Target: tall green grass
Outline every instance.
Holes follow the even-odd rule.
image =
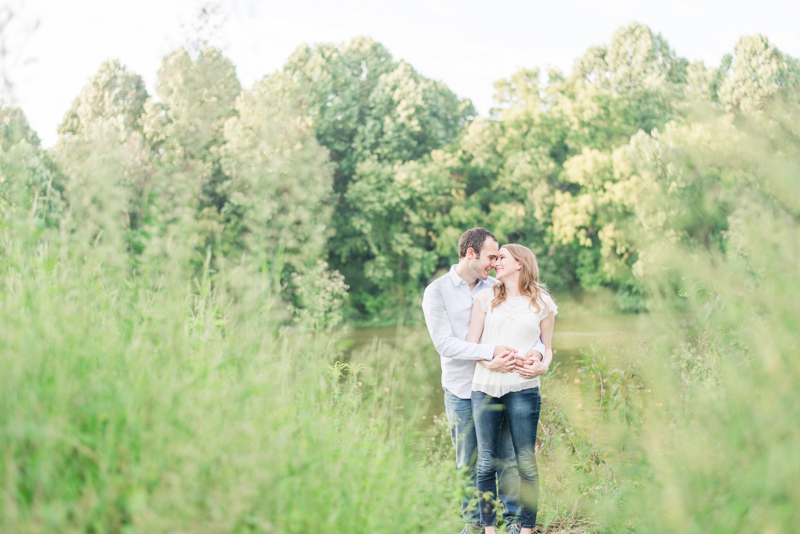
[[[691,319],[651,352],[648,370],[662,406],[651,406],[641,440],[652,473],[628,498],[640,531],[701,533],[720,532],[795,532],[800,524],[800,485],[800,433],[797,429],[800,418],[800,272],[800,108],[792,101],[775,103],[750,120],[721,119],[668,137],[664,152],[667,162],[678,164],[676,176],[686,194],[665,194],[669,207],[682,216],[672,219],[687,238],[678,243],[654,242],[650,248],[652,256],[680,282],[677,290]],[[663,299],[664,309],[675,309],[675,299]],[[715,214],[721,214],[719,227],[712,222]],[[675,209],[679,203],[689,209]]]
[[[445,532],[457,527],[443,479],[446,469],[431,469],[418,435],[383,416],[389,409],[385,400],[360,394],[357,375],[330,366],[338,359],[335,336],[315,336],[287,326],[286,313],[272,291],[267,276],[243,267],[215,273],[208,266],[196,276],[168,256],[136,275],[117,252],[61,232],[46,235],[21,225],[5,227],[0,248],[0,525],[0,532],[126,532]],[[172,258],[186,257],[177,247]]]
[[[796,532],[799,526],[800,478],[800,359],[800,195],[800,109],[792,101],[775,103],[750,118],[725,116],[669,127],[663,132],[633,140],[643,182],[638,207],[641,221],[642,273],[651,290],[653,308],[674,319],[655,324],[647,341],[624,357],[606,352],[597,356],[609,368],[631,365],[642,374],[644,386],[632,395],[634,411],[618,423],[613,391],[600,415],[601,424],[616,430],[621,453],[619,467],[612,454],[601,455],[601,484],[587,487],[584,509],[603,525],[604,532],[691,533]]]

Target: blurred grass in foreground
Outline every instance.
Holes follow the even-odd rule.
[[[0,529],[4,532],[194,532],[435,532],[455,529],[449,506],[445,470],[428,470],[418,447],[410,447],[401,429],[388,430],[379,399],[362,405],[354,376],[338,376],[328,366],[336,358],[335,339],[278,328],[284,313],[264,277],[243,268],[212,274],[207,268],[195,279],[175,261],[165,257],[145,275],[134,275],[112,249],[76,241],[62,231],[46,236],[22,223],[3,229],[0,258]]]
[[[682,125],[669,125],[663,133],[633,138],[632,148],[638,151],[643,188],[639,212],[643,242],[647,244],[640,274],[652,287],[657,309],[691,319],[662,325],[638,356],[651,396],[647,396],[628,448],[634,453],[613,480],[613,491],[598,500],[605,531],[663,533],[795,532],[800,524],[798,481],[800,477],[800,362],[797,357],[800,344],[800,110],[795,99],[773,103],[748,119],[729,116]]]

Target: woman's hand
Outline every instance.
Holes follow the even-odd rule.
[[[516,372],[522,377],[528,379],[541,375],[547,372],[549,368],[549,362],[545,364],[544,359],[538,351],[530,351],[522,361],[517,364]],[[552,357],[548,360],[552,361]]]
[[[544,374],[548,371],[549,367],[540,361],[534,361],[533,363],[527,364],[521,367],[517,367],[516,372],[522,377],[528,379]]]

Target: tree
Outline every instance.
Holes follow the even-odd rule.
[[[40,148],[41,141],[35,131],[31,128],[24,114],[20,108],[7,105],[0,99],[0,145],[3,150],[8,150],[11,146],[15,145],[24,140],[33,147]]]
[[[119,60],[110,59],[103,62],[97,72],[82,89],[81,93],[74,101],[58,129],[58,133],[62,139],[87,131],[98,121],[105,121],[115,117],[119,117],[121,126],[132,131],[141,130],[141,118],[148,96],[143,79],[139,75],[129,71]]]
[[[220,212],[228,226],[226,232],[242,248],[252,255],[272,261],[282,252],[284,261],[296,272],[311,268],[322,255],[328,237],[331,208],[329,204],[332,188],[332,180],[327,151],[319,145],[298,101],[274,88],[270,79],[265,78],[237,99],[235,107],[237,113],[226,122],[224,132],[225,144],[221,150],[221,165],[226,177],[219,187],[220,195],[226,199]]]
[[[160,214],[167,225],[177,224],[185,229],[181,232],[191,234],[199,251],[198,259],[204,256],[206,248],[211,247],[218,257],[241,252],[242,236],[237,233],[241,228],[227,220],[223,210],[229,199],[223,189],[228,177],[223,172],[220,158],[225,139],[224,132],[225,122],[236,114],[236,100],[242,90],[233,63],[218,50],[209,46],[203,46],[194,59],[183,46],[165,57],[159,70],[156,88],[162,103],[148,105],[144,121],[154,160],[157,162],[154,188],[161,205]]]
[[[563,113],[570,118],[575,133],[567,140],[571,147],[610,148],[621,144],[640,129],[648,132],[676,117],[677,103],[682,99],[688,61],[678,57],[661,35],[655,34],[645,25],[632,23],[615,32],[608,47],[592,47],[575,64],[572,78],[568,79],[564,91],[570,98],[561,101],[568,105],[561,108]]]
[[[8,106],[0,100],[0,224],[9,223],[14,219],[27,218],[41,224],[56,225],[63,209],[62,194],[63,184],[58,173],[47,156],[41,151],[39,138],[29,125],[23,112],[18,107]]]
[[[716,97],[715,81],[717,77],[717,69],[707,67],[700,61],[696,61],[687,66],[685,92],[685,103],[687,107],[695,107],[699,105],[710,105]]]
[[[749,113],[760,109],[768,99],[779,92],[800,86],[800,62],[782,53],[763,35],[757,34],[750,36],[743,36],[736,45],[735,54],[724,58],[718,75],[722,78],[718,83],[717,98],[726,111]]]
[[[375,238],[387,229],[378,227],[378,220],[390,224],[396,206],[381,192],[395,180],[387,176],[399,171],[403,163],[417,160],[457,140],[461,130],[474,112],[469,101],[459,99],[442,83],[424,78],[404,61],[394,62],[386,48],[368,38],[358,38],[346,44],[322,44],[299,47],[281,70],[270,77],[272,87],[287,95],[297,95],[321,146],[328,148],[333,168],[335,197],[331,239],[328,244],[329,263],[344,274],[347,282],[354,289],[351,293],[352,301],[358,303],[364,313],[369,294],[389,286],[378,282],[387,269],[400,265],[404,270],[409,264],[396,263],[393,250],[403,248],[390,245],[374,247],[368,243],[378,243]],[[381,208],[372,204],[368,211],[376,218],[368,231],[362,224],[365,208],[357,196],[367,190],[388,203]],[[406,293],[397,292],[396,302],[410,302]],[[421,279],[414,273],[414,293],[419,291]]]
[[[59,141],[52,151],[54,160],[65,176],[64,195],[69,206],[67,222],[73,231],[84,232],[100,246],[107,246],[120,251],[126,248],[133,253],[141,252],[146,239],[152,169],[144,142],[142,130],[142,116],[148,96],[141,76],[129,71],[117,60],[108,60],[103,63],[75,100],[59,128]]]
[[[591,290],[606,286],[626,295],[620,303],[625,309],[637,309],[639,289],[630,269],[639,257],[628,236],[633,215],[631,195],[637,184],[626,158],[628,140],[639,130],[651,131],[680,116],[686,96],[687,61],[678,57],[661,36],[654,34],[649,28],[635,23],[617,30],[608,46],[590,48],[567,77],[552,71],[543,83],[538,69],[523,69],[496,84],[496,106],[492,111],[492,120],[475,120],[458,143],[463,167],[458,170],[467,184],[468,197],[451,211],[480,210],[479,223],[493,229],[501,239],[525,243],[538,254],[543,278],[558,290],[581,288]],[[709,75],[694,68],[696,92],[709,87]]]
[[[346,188],[347,182],[354,173],[357,165],[364,157],[354,146],[360,130],[368,119],[369,113],[368,101],[373,90],[383,75],[393,70],[395,64],[389,51],[382,45],[367,37],[359,37],[348,43],[340,44],[323,43],[312,46],[301,46],[290,56],[281,71],[272,76],[273,84],[287,92],[298,93],[309,116],[318,141],[329,150],[334,167],[336,192],[341,192]]]
[[[241,86],[236,76],[236,71],[231,61],[215,48],[207,46],[201,49],[194,61],[185,48],[179,48],[165,57],[159,70],[156,90],[166,110],[167,123],[166,134],[171,146],[183,148],[187,159],[209,162],[216,158],[212,148],[223,143],[223,129],[225,121],[235,114],[235,102],[241,91]]]
[[[380,316],[388,310],[410,306],[435,270],[439,261],[434,239],[442,230],[437,223],[440,215],[448,212],[453,204],[458,201],[463,184],[458,182],[452,171],[454,156],[443,151],[433,151],[430,155],[418,160],[402,163],[381,162],[376,156],[360,164],[344,198],[353,211],[350,220],[353,236],[350,243],[361,248],[348,251],[350,256],[364,258],[359,274],[362,291],[352,294],[353,303],[372,316]]]
[[[459,132],[467,117],[474,115],[474,109],[469,101],[460,101],[445,84],[424,78],[405,62],[401,60],[392,71],[381,75],[377,84],[369,96],[367,120],[359,130],[355,148],[363,155],[370,154],[382,161],[403,162],[417,159],[456,140]]]

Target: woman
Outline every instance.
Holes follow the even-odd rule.
[[[520,354],[525,354],[540,336],[545,346],[545,353],[541,362],[534,362],[532,371],[507,373],[492,371],[481,365],[476,366],[472,388],[472,403],[478,444],[477,489],[482,496],[489,495],[489,499],[482,499],[480,503],[481,524],[487,534],[495,534],[496,513],[494,507],[497,491],[496,477],[500,455],[499,445],[500,429],[504,421],[508,424],[516,454],[521,485],[520,494],[522,505],[519,521],[522,528],[521,534],[530,534],[535,525],[538,503],[539,481],[535,450],[537,428],[541,404],[539,375],[546,372],[552,359],[551,339],[557,307],[539,280],[539,271],[535,256],[527,247],[509,243],[501,248],[495,261],[496,278],[501,283],[477,294],[467,341],[486,344],[506,345],[517,349]]]

